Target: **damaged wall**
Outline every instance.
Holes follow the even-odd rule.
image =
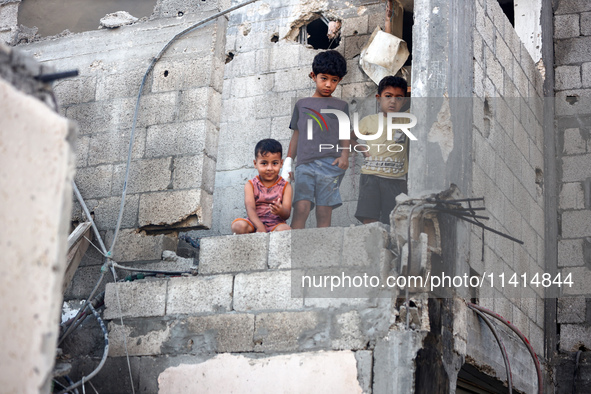
[[[559,176],[559,208],[558,271],[564,275],[572,272],[578,284],[571,288],[564,288],[557,302],[557,322],[558,333],[556,379],[559,392],[583,393],[591,390],[591,358],[589,354],[591,347],[591,255],[591,232],[588,225],[591,212],[591,179],[589,173],[591,154],[589,147],[591,124],[591,58],[589,51],[591,44],[591,3],[571,0],[560,2],[555,12],[554,22],[556,93],[556,133]]]
[[[174,43],[147,78],[140,104],[122,226],[121,240],[114,256],[117,261],[159,259],[162,249],[159,237],[146,237],[136,233],[136,228],[195,228],[211,226],[213,182],[217,152],[217,140],[221,101],[225,19],[220,18]],[[60,70],[78,69],[79,77],[56,82],[55,90],[62,113],[78,122],[80,131],[77,143],[77,184],[91,211],[100,230],[106,233],[107,245],[117,221],[135,105],[140,83],[150,61],[176,33],[217,11],[220,5],[214,1],[191,6],[168,1],[159,1],[152,20],[118,28],[91,31],[32,43],[20,47],[45,64],[50,64]],[[75,206],[73,219],[81,219],[81,207]],[[133,248],[144,249],[143,254],[128,253]],[[154,250],[153,255],[146,256],[145,250]]]
[[[66,262],[66,249],[71,207],[71,183],[74,169],[72,143],[74,131],[73,125],[41,101],[49,97],[50,89],[32,78],[44,70],[35,61],[16,50],[10,50],[0,42],[0,152],[0,220],[2,224],[0,229],[1,267],[0,300],[2,307],[0,327],[3,337],[0,347],[3,356],[0,360],[0,384],[4,392],[48,393],[51,385],[58,332],[58,320],[62,297],[61,291]]]

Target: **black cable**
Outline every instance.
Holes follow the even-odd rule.
[[[105,344],[101,361],[97,367],[88,375],[83,377],[81,380],[74,384],[59,392],[58,394],[64,394],[81,385],[85,382],[93,378],[102,368],[107,359],[109,347],[108,331],[107,330],[102,319],[94,307],[90,303],[88,306],[97,320],[102,330]]]
[[[576,394],[576,381],[578,374],[580,357],[582,352],[580,349],[576,354],[575,365],[575,367],[573,377],[573,385],[572,394]]]

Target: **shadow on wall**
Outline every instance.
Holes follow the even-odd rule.
[[[75,33],[97,29],[100,21],[106,14],[118,11],[126,11],[138,18],[147,17],[151,15],[158,0],[103,0],[99,1],[93,0],[27,0],[20,3],[18,18],[18,23],[30,27],[36,26],[40,36],[52,36],[60,33],[67,29]]]

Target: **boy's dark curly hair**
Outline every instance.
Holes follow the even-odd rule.
[[[335,50],[328,50],[315,55],[313,62],[312,67],[314,74],[327,74],[337,76],[342,79],[347,73],[347,66],[345,58],[341,54]]]
[[[274,139],[263,139],[256,144],[255,149],[255,160],[259,154],[263,156],[267,153],[278,153],[282,154],[282,146],[280,142]]]
[[[378,86],[378,95],[382,95],[381,94],[386,87],[401,88],[404,92],[406,94],[408,86],[406,80],[400,77],[390,76],[385,76],[380,82]]]

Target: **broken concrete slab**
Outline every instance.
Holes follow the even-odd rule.
[[[133,16],[127,11],[116,11],[118,12],[108,14],[101,18],[99,28],[109,28],[111,29],[123,26],[132,24],[138,21],[139,19]]]

